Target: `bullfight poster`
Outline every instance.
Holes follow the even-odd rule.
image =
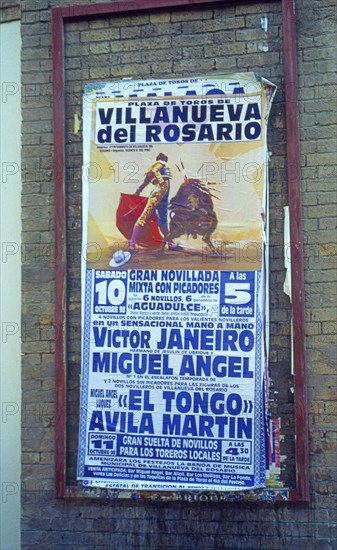
[[[265,487],[268,476],[268,433],[266,389],[267,350],[267,267],[268,185],[267,119],[276,87],[253,72],[229,75],[167,80],[107,82],[86,85],[83,101],[83,143],[82,354],[81,401],[78,464],[78,477],[85,486],[132,490],[179,491],[239,491]]]

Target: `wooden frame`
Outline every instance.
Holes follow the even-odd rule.
[[[55,343],[56,377],[55,475],[55,494],[56,498],[108,497],[107,491],[69,487],[66,483],[66,352],[66,273],[65,156],[65,113],[64,72],[64,22],[82,19],[86,17],[139,12],[199,6],[222,6],[235,3],[230,0],[133,0],[52,8],[53,73],[54,174],[55,236],[55,317],[56,339]],[[285,88],[286,94],[287,166],[292,268],[292,287],[294,383],[296,455],[296,488],[290,492],[288,501],[276,491],[273,500],[300,502],[309,502],[309,468],[307,396],[305,358],[304,293],[304,276],[300,166],[300,148],[297,93],[298,89],[295,8],[293,0],[280,0],[282,4],[282,14],[283,36],[288,38],[283,43]],[[166,493],[162,500],[183,500],[181,493]],[[141,491],[136,498],[158,498],[158,493]],[[132,498],[136,496],[125,492],[121,496],[120,491],[112,497]],[[272,0],[255,0],[261,3],[267,3]],[[242,4],[248,0],[238,0]],[[214,498],[208,500],[223,500]]]

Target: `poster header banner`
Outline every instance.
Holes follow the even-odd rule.
[[[170,143],[194,143],[232,141],[251,141],[261,139],[261,98],[253,97],[245,96],[246,102],[237,103],[233,100],[220,98],[214,99],[196,99],[190,100],[182,99],[162,100],[120,101],[116,107],[107,106],[108,101],[97,101],[95,115],[95,145],[131,143],[145,144]]]

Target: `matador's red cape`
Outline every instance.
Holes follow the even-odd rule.
[[[147,198],[139,195],[134,195],[121,193],[120,201],[116,213],[116,225],[119,230],[126,239],[130,240],[132,235],[133,229],[136,221],[143,211],[147,202]],[[145,248],[152,249],[160,249],[163,243],[163,237],[159,231],[158,222],[158,218],[155,210],[144,227],[141,235],[141,239],[138,244]]]

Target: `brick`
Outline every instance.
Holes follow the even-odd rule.
[[[229,44],[218,44],[213,46],[209,46],[205,47],[205,57],[211,57],[215,56],[216,57],[225,56],[242,55],[246,53],[246,44],[227,43]]]
[[[334,48],[315,47],[313,48],[306,48],[303,52],[303,59],[306,60],[311,60],[316,59],[320,60],[333,59],[335,58],[335,53],[336,53]]]
[[[192,58],[201,59],[199,58],[203,56],[204,49],[201,45],[200,47],[184,48],[184,50],[182,52],[182,57],[185,58]],[[179,52],[179,55],[181,55],[181,52]]]
[[[259,28],[250,29],[248,28],[244,28],[246,29],[241,29],[237,30],[235,34],[237,42],[238,41],[251,42],[251,41],[258,40],[263,40],[267,41],[267,37],[263,29]]]
[[[199,37],[199,43],[201,39],[203,43],[212,41],[212,37],[208,37],[207,33],[205,31],[205,21],[209,21],[210,20],[199,19],[198,20],[188,21],[184,21],[186,22],[182,23],[183,27],[180,26],[180,29],[183,30],[183,35],[185,36],[192,35],[190,34],[196,35],[196,33]],[[201,38],[200,33],[204,33],[202,37]]]
[[[0,22],[3,23],[9,22],[20,19],[20,9],[19,2],[11,1],[6,1],[4,0],[2,3],[2,8],[0,12]]]
[[[182,75],[186,70],[188,74],[193,74],[195,67],[195,62],[192,60],[177,60],[173,62],[173,69],[177,74]],[[198,67],[200,71],[204,71],[208,72],[213,70],[214,66],[211,59],[209,60],[203,59],[199,60]]]
[[[169,35],[173,41],[179,36],[181,35],[182,31],[182,23],[165,23],[167,24],[155,25],[157,26],[152,25],[143,27],[139,27],[139,29],[134,30],[140,31],[139,36],[142,38],[163,37]],[[129,33],[125,35],[125,38],[132,38],[132,35],[130,35],[130,28],[125,30]]]
[[[232,17],[231,19],[227,19],[227,22],[220,18],[216,18],[211,20],[207,20],[203,21],[203,27],[205,32],[209,32],[214,33],[215,42],[220,37],[221,40],[223,40],[226,34],[229,36],[231,41],[235,41],[235,29],[237,28],[244,27],[244,18]]]
[[[326,243],[328,244],[324,244],[320,245],[320,255],[325,256],[337,256],[337,244],[335,243]]]
[[[137,55],[139,55],[142,61],[148,63],[157,62],[161,60],[168,60],[170,59],[174,60],[181,59],[182,54],[180,49],[173,48],[169,50],[165,49],[148,50],[141,52],[137,52]],[[128,55],[125,55],[126,60]]]
[[[94,54],[108,53],[110,50],[110,43],[106,41],[107,42],[91,43],[90,42],[89,50]]]
[[[170,61],[166,62],[156,63],[154,62],[150,64],[150,69],[153,75],[160,79],[160,74],[167,75],[172,75],[173,71],[173,61]]]
[[[272,65],[279,64],[279,55],[276,51],[272,53],[250,54],[246,54],[246,55],[238,58],[237,63],[238,67],[241,68],[246,66],[251,67],[258,64],[267,65]]]
[[[221,57],[219,58],[215,58],[214,63],[214,67],[218,70],[224,71],[228,71],[228,72],[232,71],[234,72],[236,68],[236,59],[233,57],[227,57],[223,58]]]
[[[176,37],[174,41],[174,45],[178,47],[191,46],[196,45],[194,46],[199,46],[200,44],[200,39],[199,35],[192,34],[188,35],[189,34],[183,34],[182,36]],[[212,44],[213,40],[212,36],[205,35],[207,36],[203,39],[203,44]]]
[[[320,179],[330,178],[336,177],[337,171],[337,170],[336,166],[330,165],[332,166],[326,166],[322,165],[324,166],[318,166],[318,171],[319,177]]]
[[[315,62],[314,66],[316,74],[317,73],[323,73],[325,74],[330,72],[330,73],[334,74],[335,72],[335,60],[333,57],[332,59],[328,59],[324,61]]]
[[[308,217],[318,218],[321,219],[333,217],[336,215],[337,205],[335,204],[331,204],[329,205],[321,205],[310,207],[308,207]]]
[[[183,21],[202,20],[211,19],[212,17],[212,11],[208,9],[203,10],[201,9],[194,9],[196,10],[192,12],[190,11],[180,11],[172,12],[171,15],[171,21],[173,22],[180,21],[185,22]]]
[[[121,29],[112,28],[108,28],[104,29],[94,30],[90,29],[89,31],[82,31],[80,34],[80,41],[84,43],[88,43],[92,44],[103,41],[109,41],[121,39],[120,38]],[[100,52],[95,52],[98,53]]]
[[[155,25],[159,25],[161,24],[170,22],[171,17],[170,14],[171,13],[154,13],[150,14],[150,22]]]

